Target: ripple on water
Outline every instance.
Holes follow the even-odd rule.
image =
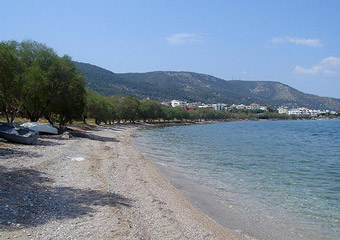
[[[278,221],[289,224],[293,215],[296,220],[293,227],[302,231],[312,233],[313,238],[319,234],[325,239],[340,239],[340,182],[340,120],[332,121],[286,121],[264,122],[237,122],[162,128],[142,130],[136,140],[142,151],[158,161],[175,167],[189,178],[211,187],[220,193],[221,198],[230,198],[230,192],[238,201],[232,202],[244,208],[255,207],[254,201],[262,201],[269,211],[253,211],[257,213],[271,216],[273,210],[281,214]]]

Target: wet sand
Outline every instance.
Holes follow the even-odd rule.
[[[77,137],[45,136],[41,137],[36,145],[30,146],[0,142],[0,239],[243,239],[239,234],[216,223],[204,214],[183,196],[181,192],[169,184],[167,180],[153,164],[150,160],[143,156],[132,143],[134,126],[117,125],[109,127],[101,127],[90,130],[86,136],[81,135]]]

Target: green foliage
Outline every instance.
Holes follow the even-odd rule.
[[[43,44],[33,41],[24,41],[20,43],[13,41],[9,42],[0,42],[0,101],[2,112],[6,117],[9,122],[13,121],[16,115],[19,111],[30,118],[31,121],[36,121],[44,115],[51,123],[57,122],[61,127],[75,119],[79,119],[84,110],[85,104],[85,98],[84,79],[82,75],[72,62],[70,57],[66,56],[60,58],[54,51]]]
[[[88,116],[91,118],[95,119],[95,123],[99,125],[100,123],[104,122],[105,124],[109,122],[114,121],[116,117],[116,111],[111,98],[103,96],[94,92],[90,90],[87,90],[87,102]]]
[[[177,107],[171,109],[173,114],[174,119],[181,121],[184,119],[188,119],[189,117],[189,115],[188,110],[187,110],[183,108]]]
[[[87,92],[87,102],[88,116],[95,119],[96,124],[106,123],[115,121],[113,120],[134,122],[136,120],[142,120],[145,122],[152,122],[157,119],[169,122],[172,121],[187,121],[189,120],[194,122],[209,121],[222,121],[245,120],[259,120],[280,119],[284,120],[293,119],[309,119],[311,116],[302,116],[279,114],[273,111],[269,112],[250,110],[245,110],[219,111],[207,108],[192,110],[188,110],[184,108],[176,107],[175,108],[162,106],[157,102],[152,100],[146,99],[140,101],[137,99],[129,96],[117,95],[110,97],[103,96],[88,89]]]
[[[24,79],[21,97],[21,109],[26,113],[28,117],[32,122],[36,122],[43,114],[46,111],[48,98],[49,97],[48,92],[48,81],[44,73],[40,68],[36,66],[32,66],[27,68],[25,72],[23,73],[22,78]]]
[[[144,121],[149,120],[158,119],[162,117],[162,107],[160,103],[147,99],[143,99],[145,100],[140,101],[140,118],[144,120]]]
[[[20,63],[16,51],[15,45],[11,42],[1,42],[0,45],[0,104],[2,113],[4,114],[8,122],[12,122],[19,110],[21,88],[19,75]]]
[[[183,108],[171,108],[163,106],[158,102],[149,99],[139,100],[131,96],[121,95],[112,96],[112,93],[128,93],[138,97],[151,95],[158,99],[167,97],[194,100],[214,101],[223,96],[224,100],[250,101],[239,87],[246,87],[247,83],[238,83],[234,81],[230,83],[210,76],[192,73],[160,72],[141,74],[115,74],[86,64],[86,69],[91,69],[86,73],[96,81],[88,82],[91,88],[98,89],[98,93],[84,88],[84,78],[69,56],[58,57],[54,51],[43,44],[32,41],[26,41],[19,43],[13,41],[9,42],[0,42],[0,105],[2,113],[6,116],[8,122],[12,122],[18,112],[28,116],[31,121],[36,121],[44,115],[51,123],[57,123],[62,127],[73,120],[82,118],[85,123],[87,117],[93,118],[97,124],[106,123],[125,121],[135,122],[136,120],[153,121],[157,119],[167,121],[238,120],[248,119],[252,120],[267,119],[290,119],[309,118],[309,116],[291,116],[278,114],[274,108],[267,112],[244,110],[236,110],[232,112],[207,109],[187,110]],[[255,87],[264,84],[264,89],[267,83],[251,83]],[[205,89],[209,84],[214,93]],[[103,91],[112,97],[99,95]],[[228,94],[225,90],[226,86],[230,87]],[[85,65],[77,63],[78,66],[84,67]],[[241,95],[234,94],[238,91]]]
[[[117,112],[117,117],[118,121],[123,120],[132,122],[136,122],[134,121],[139,118],[140,112],[140,103],[138,99],[128,96],[124,96],[118,95],[120,96],[114,96],[113,99],[115,108]]]
[[[174,114],[172,110],[172,108],[166,107],[163,106],[162,109],[162,118],[167,121],[173,120],[174,118]]]
[[[23,66],[27,68],[32,66],[36,66],[39,67],[42,71],[47,72],[51,66],[58,58],[57,54],[56,54],[52,48],[50,48],[43,44],[39,43],[35,41],[28,40],[20,43],[17,43],[18,47],[18,54],[20,57],[20,61],[22,62]]]
[[[22,80],[22,86],[20,110],[32,121],[37,121],[46,111],[48,103],[49,89],[49,82],[50,80],[47,75],[53,63],[59,59],[54,51],[43,44],[33,41],[28,40],[20,43],[14,43],[17,49],[17,53],[21,63],[20,76]]]
[[[64,126],[68,123],[71,123],[73,119],[80,119],[83,113],[85,107],[86,101],[86,94],[84,86],[84,79],[82,75],[78,70],[73,64],[70,57],[64,56],[53,63],[47,75],[49,82],[49,87],[48,107],[45,116],[51,123],[57,122],[60,126]]]
[[[193,73],[189,72],[177,72],[163,71],[144,73],[139,73],[117,74],[93,65],[75,62],[77,66],[83,73],[86,79],[87,86],[99,93],[104,95],[111,96],[115,94],[120,94],[129,95],[140,99],[149,98],[159,101],[178,99],[194,102],[216,103],[221,102],[228,104],[250,104],[254,102],[264,105],[281,106],[281,105],[292,106],[302,106],[314,109],[319,109],[340,110],[340,99],[329,98],[306,94],[288,86],[278,82],[262,81],[228,81],[204,74]]]

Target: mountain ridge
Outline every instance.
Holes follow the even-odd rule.
[[[277,106],[302,107],[306,107],[314,109],[326,109],[340,111],[340,99],[325,97],[304,93],[285,84],[275,81],[257,81],[235,80],[226,80],[202,73],[197,73],[185,71],[157,71],[142,73],[116,73],[88,63],[74,62],[75,64],[85,77],[87,86],[97,92],[108,96],[116,94],[124,94],[139,98],[148,98],[159,101],[164,101],[176,99],[193,102],[240,104],[249,104],[255,102],[259,104]]]

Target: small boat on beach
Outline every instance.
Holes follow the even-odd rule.
[[[37,122],[27,122],[20,125],[22,127],[27,128],[31,130],[39,132],[39,134],[50,134],[57,135],[58,133],[58,127],[50,124],[45,124]]]
[[[23,127],[12,125],[14,124],[0,122],[0,138],[3,138],[11,142],[25,144],[33,144],[37,141],[39,134],[38,132]]]

